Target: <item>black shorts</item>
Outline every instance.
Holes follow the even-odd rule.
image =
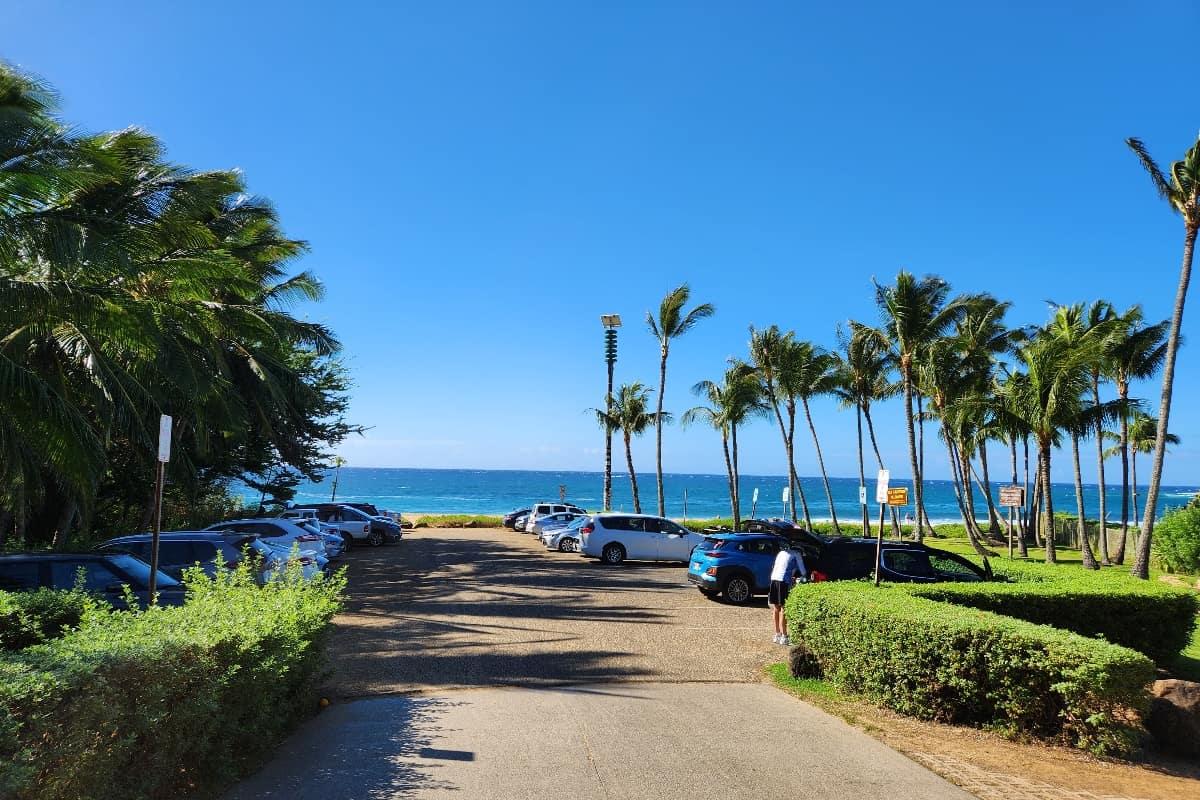
[[[783,606],[791,587],[789,582],[773,580],[769,588],[768,601],[770,605]]]

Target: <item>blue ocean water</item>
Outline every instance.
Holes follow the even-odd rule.
[[[382,508],[400,512],[498,514],[539,501],[558,499],[564,486],[566,499],[588,509],[600,509],[603,497],[603,473],[595,472],[384,468],[343,467],[338,478],[337,500],[371,502]],[[723,475],[665,474],[664,478],[667,512],[670,517],[704,518],[730,515],[727,478]],[[760,516],[783,516],[782,489],[788,484],[784,476],[741,476],[742,515],[751,514],[753,490],[758,489],[760,498],[754,511]],[[955,521],[961,519],[950,481],[926,481],[925,500],[929,517],[936,521]],[[858,478],[830,478],[831,489],[839,518],[854,520],[860,517]],[[828,519],[830,513],[820,477],[801,477],[801,484],[814,519]],[[1185,504],[1198,490],[1196,486],[1163,487],[1160,493],[1158,512]],[[630,484],[627,473],[613,473],[613,509],[629,511],[633,508]],[[328,501],[331,497],[332,475],[320,483],[299,486],[295,502]],[[1074,485],[1056,483],[1052,488],[1055,510],[1074,514],[1076,507]],[[642,511],[652,513],[656,510],[654,474],[638,474]],[[1120,520],[1121,493],[1119,484],[1107,487],[1107,507],[1110,523]],[[1096,515],[1098,508],[1098,486],[1084,484],[1084,501],[1088,515]],[[874,503],[874,477],[868,475],[868,498],[873,516],[879,512]],[[976,516],[986,517],[986,505],[976,491]],[[258,502],[259,496],[250,489],[242,490],[247,502]],[[907,481],[893,480],[891,486],[911,486]],[[1139,507],[1145,490],[1139,488]]]

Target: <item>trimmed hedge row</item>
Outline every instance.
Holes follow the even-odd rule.
[[[1196,622],[1200,599],[1195,592],[1155,582],[1142,581],[1125,574],[1099,573],[1068,566],[1005,563],[997,561],[994,565],[995,573],[1016,582],[911,584],[901,587],[908,593],[929,599],[988,611],[1038,624],[1062,628],[1087,637],[1101,636],[1106,640],[1144,653],[1159,663],[1169,663],[1189,642]]]
[[[58,591],[45,589],[35,591],[14,593],[0,591],[0,650],[18,650],[60,636],[67,630],[79,625],[86,610],[94,605],[94,601],[83,591]]]
[[[1154,665],[1146,656],[1127,648],[1061,630],[958,605],[938,602],[892,587],[857,582],[804,584],[790,593],[787,603],[790,636],[810,653],[828,680],[901,713],[924,719],[988,727],[1009,733],[1062,741],[1098,754],[1118,754],[1131,750],[1137,739],[1146,686],[1154,677]]]
[[[189,599],[185,607],[85,614],[80,628],[58,639],[0,656],[0,796],[26,800],[92,800],[179,797],[220,786],[247,770],[313,703],[312,692],[322,664],[322,639],[345,581],[340,578],[307,584],[297,574],[258,588],[245,568],[208,580],[200,573],[188,577]]]

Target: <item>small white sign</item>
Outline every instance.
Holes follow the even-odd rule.
[[[165,463],[169,462],[170,458],[171,440],[172,424],[173,420],[171,416],[165,415],[161,415],[160,420],[158,451],[157,461]]]
[[[784,487],[782,494],[782,503],[788,503],[790,499],[790,487]]]
[[[859,490],[859,497],[860,505],[867,505],[867,490],[865,486],[860,485]]]
[[[876,489],[876,502],[882,504],[887,504],[887,494],[889,486],[890,475],[890,471],[885,469],[878,470]]]
[[[759,497],[759,490],[756,486],[753,491],[752,496],[752,503],[756,503]]]

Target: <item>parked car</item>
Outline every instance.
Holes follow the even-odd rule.
[[[809,563],[817,557],[830,538],[816,534],[788,520],[780,518],[754,518],[741,521],[737,532],[728,527],[705,528],[705,536],[717,533],[765,533],[780,536],[788,540],[792,547],[800,551]]]
[[[582,513],[568,511],[547,515],[540,518],[533,526],[533,533],[540,536],[543,532],[566,527],[578,519],[590,516]]]
[[[690,531],[668,519],[648,515],[606,513],[594,515],[579,530],[581,535],[580,550],[583,555],[599,559],[610,564],[618,564],[628,559],[687,562],[692,549],[703,541],[704,536]]]
[[[975,582],[994,579],[986,559],[982,568],[956,554],[926,546],[920,543],[885,540],[882,545],[880,572],[882,581],[928,583],[948,581]],[[808,564],[812,581],[867,579],[873,577],[876,557],[876,542],[874,538],[833,538],[815,561]]]
[[[313,533],[319,535],[324,543],[327,558],[334,559],[340,557],[349,546],[340,529],[337,525],[320,521],[316,509],[306,509],[287,509],[278,514],[276,518],[288,520]]]
[[[579,517],[569,524],[565,526],[544,531],[539,537],[541,542],[547,549],[565,552],[579,552],[580,530],[589,520],[590,516]]]
[[[289,552],[293,546],[297,547],[300,555],[307,555],[314,558],[323,569],[326,561],[324,540],[320,535],[298,525],[292,520],[273,518],[252,518],[222,522],[206,527],[205,531],[226,531],[257,535],[267,545]]]
[[[538,503],[533,506],[528,515],[524,529],[526,533],[534,533],[534,526],[541,517],[553,514],[568,512],[572,512],[582,514],[587,513],[582,508],[569,503],[562,502],[558,503]]]
[[[127,553],[17,553],[0,555],[0,589],[8,591],[22,591],[42,588],[71,589],[79,585],[85,590],[96,594],[117,609],[126,609],[126,586],[140,609],[148,606],[149,596],[148,588],[151,571],[149,564]],[[185,596],[183,585],[160,569],[156,579],[158,603],[165,606],[182,606]]]
[[[525,532],[526,525],[529,514],[525,513],[515,518],[512,527],[515,532]]]
[[[753,596],[767,594],[771,583],[770,577],[775,558],[786,540],[773,533],[716,533],[707,535],[691,554],[688,569],[688,581],[697,586],[702,594],[712,598],[722,593],[730,603],[743,604],[749,602]]]
[[[504,527],[515,530],[519,528],[523,529],[524,525],[517,526],[518,520],[524,521],[527,517],[531,510],[529,507],[512,511],[503,516],[503,523]]]
[[[348,505],[332,503],[298,505],[288,511],[314,509],[321,521],[337,525],[348,542],[365,542],[373,546],[380,546],[386,541],[399,541],[404,533],[401,526],[394,521],[386,518],[371,516],[359,509]]]
[[[208,576],[215,576],[217,569],[217,555],[219,551],[227,568],[236,568],[247,554],[262,560],[257,576],[259,584],[281,576],[290,562],[290,555],[261,541],[258,536],[235,532],[183,531],[160,533],[159,554],[159,569],[178,580],[185,569],[198,565]],[[94,548],[98,552],[124,552],[135,556],[147,563],[151,562],[152,534],[142,533],[107,540]],[[321,572],[316,560],[308,556],[298,556],[297,561],[306,579],[311,579]]]

